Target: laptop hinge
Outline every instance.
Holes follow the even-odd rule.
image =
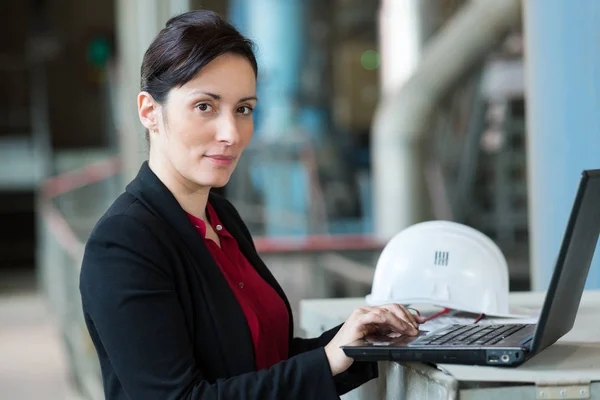
[[[553,383],[545,382],[536,384],[536,399],[540,400],[563,399],[590,399],[590,382],[569,382]]]

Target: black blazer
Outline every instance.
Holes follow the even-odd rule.
[[[85,320],[100,361],[106,398],[143,400],[200,399],[336,399],[342,394],[377,376],[376,363],[355,363],[348,371],[333,378],[323,348],[336,333],[338,327],[314,339],[293,338],[293,320],[288,300],[277,282],[257,253],[248,230],[234,207],[224,197],[211,193],[209,199],[223,224],[237,241],[242,252],[259,273],[281,296],[289,311],[290,343],[289,358],[267,370],[256,371],[252,339],[244,314],[226,280],[176,199],[144,162],[137,176],[96,225],[86,245],[80,278],[80,289]]]

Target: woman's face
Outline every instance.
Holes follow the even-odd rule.
[[[192,80],[182,86],[171,89],[166,100],[162,106],[158,105],[148,94],[141,93],[138,99],[141,120],[150,131],[151,142],[150,149],[150,164],[162,163],[160,168],[174,174],[176,179],[192,190],[194,186],[211,187],[221,187],[227,183],[243,151],[250,142],[254,129],[252,112],[256,104],[256,79],[254,70],[246,58],[233,54],[225,54],[215,59],[204,67]]]

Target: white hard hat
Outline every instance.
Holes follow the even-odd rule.
[[[507,262],[499,247],[486,235],[468,226],[448,221],[430,221],[416,224],[405,229],[392,238],[385,246],[378,260],[372,286],[372,293],[365,298],[369,305],[379,305],[392,303],[405,304],[430,304],[456,310],[501,317],[516,317],[509,312],[509,276]]]

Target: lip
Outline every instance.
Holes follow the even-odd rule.
[[[218,166],[226,167],[232,165],[236,158],[235,156],[223,155],[218,154],[214,155],[206,155],[205,157],[209,159],[212,163],[217,165]]]

